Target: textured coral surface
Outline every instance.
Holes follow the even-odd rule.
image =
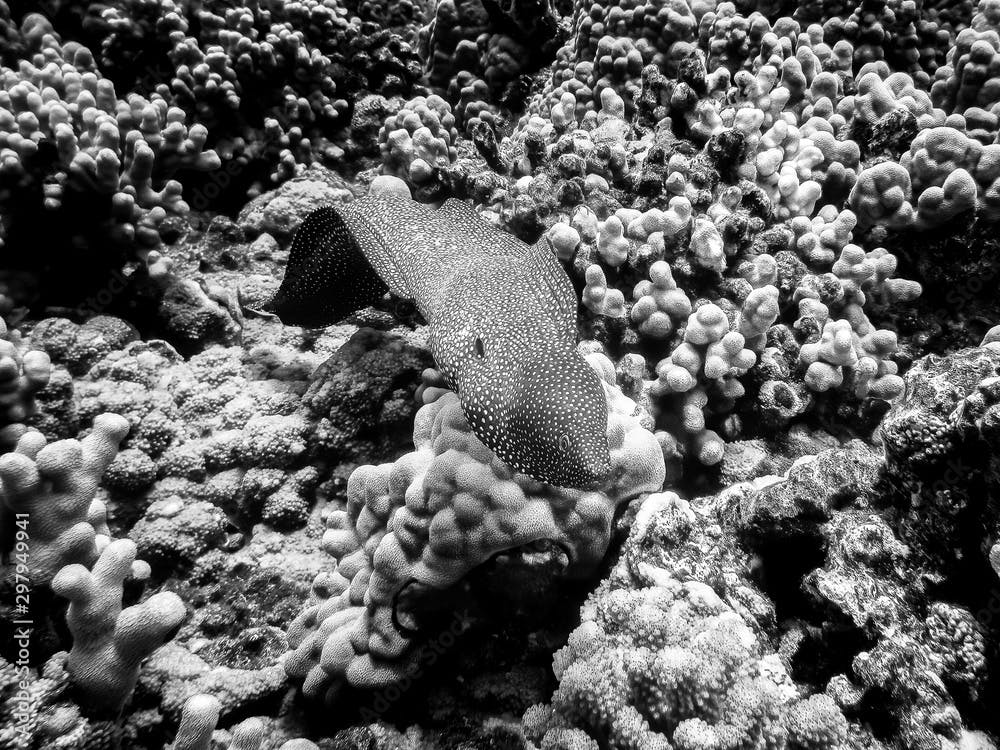
[[[0,749],[349,750],[995,750],[1000,739],[1000,305],[1000,1],[988,0],[313,0],[0,1]],[[574,355],[596,371],[612,474],[587,489],[551,486],[516,471],[483,444],[460,383],[435,369],[433,332],[414,301],[391,292],[324,329],[283,325],[272,305],[305,217],[385,189],[436,210],[456,198],[494,227],[552,255],[536,288],[575,294]],[[363,257],[375,240],[324,236],[318,253],[348,284],[379,272],[393,290],[392,264]],[[433,249],[435,236],[389,213],[374,222]],[[305,279],[333,300],[355,291]],[[484,315],[531,316],[488,303]],[[541,422],[544,404],[525,406]]]

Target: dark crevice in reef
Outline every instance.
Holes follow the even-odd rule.
[[[930,568],[924,582],[929,595],[945,600],[961,602],[975,613],[997,592],[996,586],[984,587],[982,581],[991,580],[989,563],[984,554],[983,545],[1000,522],[1000,499],[994,495],[992,473],[996,459],[991,446],[978,435],[960,429],[941,446],[940,452],[919,462],[915,460],[904,475],[888,471],[882,474],[873,496],[878,506],[885,510],[890,524],[894,526],[902,541],[911,546],[918,560]],[[970,407],[956,404],[955,419],[961,419],[961,412]]]
[[[900,333],[916,335],[926,353],[945,354],[964,347],[978,345],[986,332],[1000,319],[1000,297],[995,292],[1000,286],[1000,224],[976,217],[969,211],[941,227],[902,233],[891,233],[883,240],[886,248],[899,257],[899,274],[920,281],[924,291],[915,301],[913,311],[901,319]]]
[[[12,663],[17,662],[18,652],[24,643],[13,640],[21,626],[14,624],[18,620],[26,620],[32,623],[32,627],[29,647],[29,664],[34,667],[39,667],[54,653],[62,648],[68,633],[63,620],[66,608],[64,602],[53,595],[47,587],[37,587],[31,593],[28,612],[24,613],[16,612],[15,607],[17,601],[14,587],[5,581],[0,583],[0,594],[3,598],[0,608],[0,657]]]
[[[877,644],[877,639],[867,635],[841,613],[825,605],[822,597],[810,588],[810,573],[825,566],[827,559],[826,539],[818,528],[825,518],[815,517],[813,526],[804,516],[795,520],[815,529],[780,532],[780,526],[770,530],[766,538],[745,538],[742,546],[754,556],[750,570],[751,578],[774,604],[781,644],[779,652],[787,648],[790,654],[790,674],[796,681],[822,689],[836,675],[851,674],[853,657]],[[848,507],[856,501],[856,496],[846,487],[842,499],[830,498],[828,507],[834,511],[840,506]]]
[[[566,557],[558,547],[542,543],[498,554],[474,570],[459,584],[447,590],[430,592],[415,584],[400,596],[396,606],[411,608],[396,617],[418,627],[413,651],[418,655],[409,675],[393,686],[370,692],[347,690],[339,696],[334,717],[320,705],[302,701],[299,706],[320,736],[328,736],[351,725],[380,719],[401,728],[417,723],[437,728],[454,737],[478,737],[476,717],[508,712],[517,715],[533,703],[548,699],[556,684],[551,672],[552,653],[564,645],[569,632],[579,624],[579,608],[594,585],[591,579],[565,579]],[[456,710],[470,721],[467,725],[455,725]],[[505,746],[475,744],[479,747]]]
[[[126,258],[126,243],[112,241],[111,224],[112,196],[89,190],[66,191],[59,221],[53,221],[49,212],[43,206],[43,185],[35,180],[25,184],[11,186],[6,198],[10,203],[10,221],[5,242],[0,248],[0,268],[4,273],[19,272],[31,274],[38,310],[45,301],[57,301],[64,306],[73,307],[107,287]],[[41,173],[50,173],[57,159],[54,143],[44,141],[33,158],[32,170]],[[109,217],[106,222],[95,221],[95,217]]]
[[[1000,733],[1000,718],[995,709],[1000,699],[1000,612],[1000,584],[996,584],[996,573],[986,561],[970,551],[961,555],[961,563],[958,570],[950,570],[946,580],[930,581],[926,591],[929,599],[961,606],[971,612],[980,628],[986,643],[986,673],[975,690],[970,690],[969,685],[945,678],[945,683],[964,719],[972,726],[985,729],[995,734]],[[982,585],[989,581],[992,585]]]
[[[83,39],[83,20],[86,14],[87,3],[81,2],[65,2],[61,0],[6,0],[12,18],[16,23],[20,24],[26,15],[37,13],[44,15],[61,35],[65,34],[67,38],[77,40]]]
[[[788,618],[807,617],[813,613],[813,606],[802,590],[803,579],[812,570],[823,565],[825,558],[824,539],[820,534],[777,538],[752,546],[757,559],[752,572],[752,578],[775,604],[776,617],[779,622]]]
[[[821,622],[815,617],[817,624],[811,625],[797,621],[793,627],[796,637],[801,639],[796,645],[796,651],[790,662],[791,674],[797,681],[824,688],[833,676],[851,673],[852,661],[857,654],[874,646],[877,640],[867,636],[851,623],[834,618],[829,622]]]

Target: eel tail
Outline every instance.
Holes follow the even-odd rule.
[[[374,303],[388,291],[388,287],[365,256],[354,232],[336,208],[327,205],[310,213],[295,234],[283,280],[275,296],[264,307],[264,311],[275,314],[284,324],[308,327],[322,327],[338,322],[352,313]]]

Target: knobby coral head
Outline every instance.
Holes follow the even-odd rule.
[[[414,419],[414,450],[390,464],[358,467],[349,478],[347,508],[328,513],[322,548],[337,560],[333,570],[321,573],[313,583],[312,601],[290,627],[285,669],[291,677],[302,682],[307,697],[334,700],[346,684],[361,689],[383,688],[404,678],[419,660],[420,624],[404,632],[397,624],[411,620],[416,599],[432,600],[436,592],[452,586],[497,553],[548,539],[568,554],[568,575],[585,575],[598,565],[607,551],[616,506],[662,487],[665,471],[662,449],[636,414],[636,404],[611,382],[614,366],[603,354],[589,353],[586,359],[570,350],[593,375],[599,398],[584,403],[600,405],[605,432],[602,446],[614,471],[599,492],[543,485],[508,465],[476,436],[458,395],[443,387],[443,378],[433,370],[425,374],[424,403]],[[419,584],[415,600],[399,599],[398,594],[413,583]]]

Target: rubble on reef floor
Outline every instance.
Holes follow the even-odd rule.
[[[1000,267],[1000,1],[898,0],[749,4],[740,0],[125,0],[41,4],[0,2],[0,750],[171,748],[175,750],[764,750],[996,750],[1000,730],[1000,308],[993,290]],[[313,209],[346,204],[382,189],[439,209],[455,198],[493,227],[558,258],[577,300],[574,356],[593,367],[606,403],[611,477],[587,490],[549,486],[513,469],[486,446],[440,368],[419,304],[392,294],[322,330],[283,325],[271,307],[299,227]],[[405,235],[398,216],[379,216]]]

